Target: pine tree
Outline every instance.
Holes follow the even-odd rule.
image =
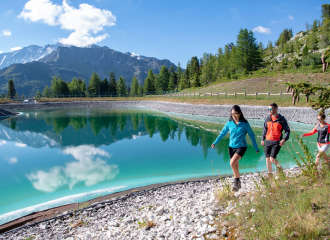
[[[25,99],[25,94],[23,93],[21,97],[23,99]]]
[[[59,81],[59,83],[60,89],[59,89],[61,94],[63,95],[68,94],[69,94],[69,88],[67,83],[61,79],[61,76],[58,81]]]
[[[157,91],[167,91],[168,89],[168,87],[170,76],[169,72],[166,66],[164,65],[163,65],[160,70],[157,82]]]
[[[94,71],[92,74],[92,76],[89,83],[88,88],[88,92],[93,95],[98,94],[100,90],[100,86],[101,80],[97,73]]]
[[[126,84],[125,79],[121,76],[120,76],[117,86],[117,94],[124,95],[126,94]]]
[[[117,83],[115,75],[113,71],[111,71],[109,75],[109,85],[108,90],[110,94],[116,94],[117,92]]]
[[[47,84],[43,91],[43,96],[47,98],[50,98],[51,96],[51,91],[49,87],[48,86]]]
[[[80,85],[77,79],[75,78],[73,78],[71,82],[68,85],[68,89],[69,87],[70,94],[79,94],[81,92]],[[44,95],[45,97],[45,94]]]
[[[199,77],[197,73],[194,75],[193,82],[193,87],[199,87],[200,85]]]
[[[170,74],[170,78],[168,88],[169,91],[172,91],[176,89],[178,84],[178,80],[177,73],[176,73],[173,65],[172,65],[169,70]]]
[[[314,32],[317,32],[318,30],[318,23],[316,19],[313,21],[312,29],[310,29]]]
[[[60,94],[60,84],[59,80],[57,76],[54,76],[51,82],[51,91],[54,95],[54,97],[55,97]]]
[[[330,4],[322,4],[321,9],[321,19],[322,17],[324,21],[324,19],[329,19],[330,17]]]
[[[178,90],[179,83],[181,78],[183,74],[183,71],[181,67],[180,62],[178,62],[177,71],[177,77],[178,81],[177,88]]]
[[[39,90],[38,90],[36,94],[36,98],[39,99],[40,99],[42,95],[41,94]]]
[[[138,95],[142,95],[144,92],[142,91],[144,91],[143,87],[139,84],[138,85]]]
[[[108,81],[106,77],[102,82],[101,80],[100,87],[100,91],[102,94],[106,94],[108,91],[109,82]]]
[[[139,84],[135,75],[134,75],[132,79],[131,88],[131,93],[132,95],[136,95],[138,94],[138,90]]]
[[[305,24],[306,30],[307,31],[309,31],[309,25],[307,20]]]
[[[8,97],[12,98],[16,95],[15,84],[13,80],[11,78],[8,82],[8,94],[7,92]]]

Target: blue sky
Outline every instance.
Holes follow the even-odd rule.
[[[275,41],[284,28],[292,28],[294,33],[304,30],[306,21],[311,24],[314,19],[320,19],[321,11],[321,5],[328,2],[315,0],[311,1],[304,0],[294,1],[219,1],[213,0],[206,1],[183,0],[179,1],[147,0],[19,0],[8,1],[1,0],[0,15],[0,52],[4,53],[34,44],[41,46],[48,44],[54,44],[58,41],[68,44],[79,46],[84,46],[94,43],[100,46],[106,46],[117,51],[128,52],[163,59],[168,59],[176,64],[180,62],[183,67],[192,56],[202,57],[204,52],[215,53],[218,48],[235,41],[240,28],[247,28],[255,31],[255,37],[265,45],[270,40]]]

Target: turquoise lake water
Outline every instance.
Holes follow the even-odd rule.
[[[216,175],[218,170],[223,174],[232,174],[229,162],[228,146],[229,140],[228,134],[213,150],[210,146],[228,118],[224,118],[160,112],[145,108],[120,107],[112,109],[101,108],[91,109],[72,109],[33,111],[26,111],[15,117],[0,120],[0,224],[4,223],[32,212],[74,202],[80,202],[111,193],[150,184]],[[265,158],[260,144],[263,124],[263,120],[249,120],[257,137],[260,152],[256,153],[248,136],[248,149],[245,156],[240,162],[240,169],[241,173],[266,169]],[[283,166],[287,168],[295,165],[286,146],[300,148],[291,135],[291,139],[281,151],[278,158]],[[312,129],[314,125],[295,123],[290,123],[291,129],[299,135]],[[311,151],[316,151],[316,137],[309,137],[307,143]]]

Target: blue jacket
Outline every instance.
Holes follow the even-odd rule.
[[[247,147],[246,136],[246,134],[248,134],[251,140],[256,151],[259,151],[259,149],[256,142],[254,133],[249,123],[247,122],[240,122],[236,125],[234,121],[232,120],[226,123],[216,140],[215,140],[213,144],[216,145],[229,131],[230,135],[230,138],[229,147],[234,148]]]

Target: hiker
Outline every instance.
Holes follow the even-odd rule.
[[[235,176],[232,187],[233,191],[238,191],[241,187],[239,168],[239,161],[244,155],[247,149],[246,134],[248,134],[250,138],[257,153],[259,152],[259,150],[256,142],[254,133],[250,126],[248,122],[244,117],[242,111],[238,105],[234,105],[231,110],[231,114],[229,120],[225,125],[217,138],[210,147],[214,148],[217,143],[229,132],[230,134],[229,150],[230,160],[230,164]]]
[[[319,122],[313,129],[311,132],[307,133],[301,135],[301,137],[305,137],[315,135],[313,134],[318,133],[317,141],[318,149],[318,155],[317,153],[315,164],[318,165],[320,161],[321,156],[322,157],[329,163],[330,157],[325,153],[329,150],[330,146],[329,138],[330,130],[330,124],[326,123],[325,120],[326,116],[324,113],[320,113],[317,118]]]
[[[266,157],[266,163],[268,171],[269,176],[273,175],[272,174],[272,162],[278,169],[284,170],[277,159],[277,156],[281,148],[289,138],[290,133],[290,129],[288,124],[285,118],[277,112],[279,106],[275,103],[270,104],[268,109],[269,113],[265,120],[264,125],[261,144],[263,146],[265,146],[264,150]],[[282,135],[283,130],[285,131],[284,136]]]

